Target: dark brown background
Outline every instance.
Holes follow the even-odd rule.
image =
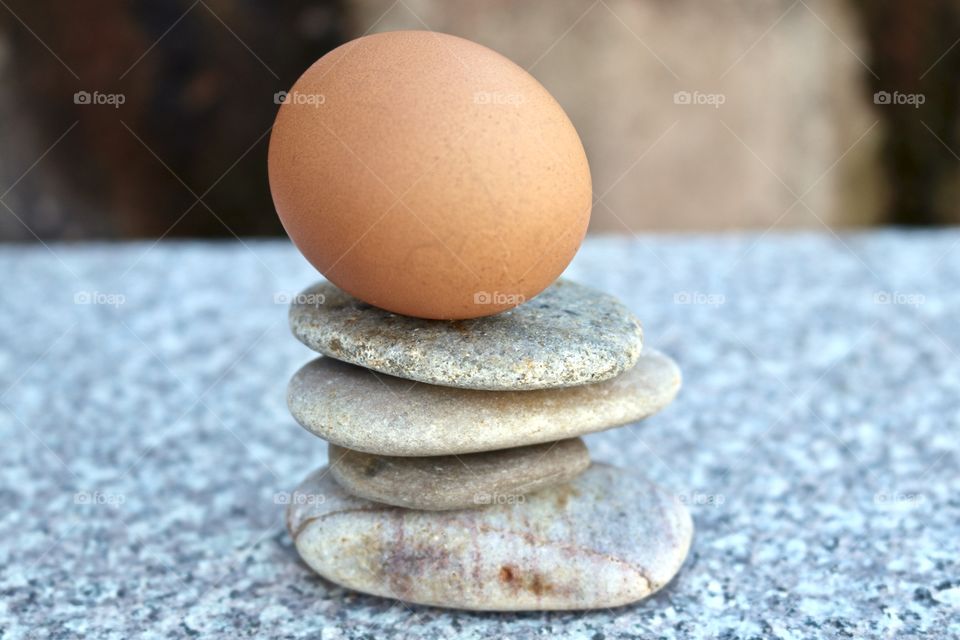
[[[588,148],[597,192],[612,193],[595,206],[593,230],[641,232],[648,229],[770,228],[782,222],[792,227],[893,224],[934,225],[960,222],[958,199],[960,63],[960,2],[946,0],[794,2],[776,0],[698,1],[645,0],[493,2],[381,1],[231,0],[96,1],[4,0],[0,9],[0,240],[244,236],[283,233],[271,206],[265,168],[267,135],[276,111],[273,94],[288,87],[311,62],[344,41],[370,31],[409,27],[445,30],[492,46],[531,70],[568,109]],[[697,74],[714,57],[743,75],[721,111],[680,111],[668,98],[675,89],[710,85]],[[813,201],[814,218],[779,214],[793,199],[776,182],[792,185],[796,174],[798,195],[811,183],[826,191]],[[872,92],[883,89],[924,94],[920,109],[873,105]],[[76,91],[123,94],[123,106],[74,104]],[[792,143],[764,145],[771,137],[810,136],[806,130],[824,133],[821,147],[802,149]],[[731,146],[725,151],[701,130],[701,125]],[[746,100],[751,83],[771,90]],[[640,61],[656,70],[639,75],[632,71]],[[676,130],[666,128],[675,109],[680,114]],[[722,173],[726,167],[743,167],[731,178]],[[826,169],[831,179],[814,181]],[[614,158],[621,143],[625,158]]]

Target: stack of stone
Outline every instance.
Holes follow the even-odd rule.
[[[591,461],[581,435],[638,421],[664,408],[681,386],[679,369],[667,356],[643,347],[639,321],[617,299],[562,279],[529,302],[499,315],[463,321],[438,321],[399,316],[366,304],[323,282],[307,290],[293,304],[290,315],[293,332],[303,343],[324,355],[298,370],[288,388],[288,403],[293,416],[305,428],[329,442],[329,464],[310,475],[292,496],[286,521],[300,555],[318,574],[354,590],[423,604],[479,610],[542,610],[610,607],[636,601],[658,590],[676,574],[686,555],[693,535],[691,517],[678,499],[641,478],[614,467]]]

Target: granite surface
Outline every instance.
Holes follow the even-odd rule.
[[[687,499],[697,530],[689,558],[672,584],[639,605],[587,613],[491,614],[444,611],[350,593],[318,578],[299,560],[282,522],[289,490],[326,459],[326,444],[297,426],[284,405],[289,377],[314,354],[288,334],[287,308],[290,298],[317,276],[287,242],[0,247],[0,437],[0,637],[143,637],[428,638],[957,638],[960,627],[960,232],[921,233],[683,236],[590,239],[566,274],[621,298],[643,321],[647,343],[677,359],[685,386],[672,406],[642,424],[586,437],[593,458],[632,468]]]

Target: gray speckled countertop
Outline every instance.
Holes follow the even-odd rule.
[[[687,565],[665,590],[643,603],[610,611],[531,614],[481,614],[417,607],[343,591],[315,576],[300,562],[282,525],[283,498],[310,470],[324,462],[326,445],[296,425],[283,404],[286,381],[312,354],[288,334],[286,301],[317,277],[287,242],[27,247],[0,246],[0,436],[0,638],[136,637],[501,638],[734,638],[959,637],[960,616],[960,232],[920,233],[686,236],[589,239],[566,275],[621,297],[643,320],[648,344],[673,355],[685,372],[685,385],[674,405],[644,424],[587,437],[593,457],[635,468],[688,499],[698,529]]]

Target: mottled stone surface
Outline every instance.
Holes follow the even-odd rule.
[[[460,321],[439,321],[399,316],[359,301],[325,281],[308,288],[294,299],[290,311],[290,325],[295,336],[309,347],[325,355],[394,376],[432,384],[484,390],[523,390],[571,386],[607,380],[632,367],[642,349],[642,329],[636,317],[614,297],[576,283],[561,279],[532,300],[496,316]]]
[[[253,636],[311,640],[546,638],[705,640],[895,638],[899,640],[954,640],[960,636],[960,536],[960,437],[960,231],[785,235],[775,231],[765,235],[588,238],[567,275],[619,297],[643,320],[649,342],[676,359],[684,373],[684,390],[668,410],[637,425],[585,436],[592,457],[640,474],[684,498],[697,526],[694,544],[678,577],[642,603],[609,611],[491,614],[424,607],[351,592],[319,577],[299,559],[282,517],[293,486],[326,460],[327,444],[296,425],[284,402],[289,377],[315,354],[289,336],[288,300],[317,275],[288,242],[119,244],[101,245],[0,246],[0,438],[0,634],[10,638],[240,638]],[[76,295],[122,293],[123,304],[76,304]]]
[[[645,349],[635,366],[614,379],[585,386],[529,391],[482,391],[428,385],[381,374],[327,357],[316,358],[299,370],[290,382],[287,398],[292,415],[302,426],[324,439],[350,449],[389,456],[427,456],[495,450],[574,437],[637,421],[661,410],[674,398],[681,384],[681,374],[673,360],[653,349]]]
[[[640,477],[608,465],[594,464],[575,480],[527,495],[519,501],[482,508],[441,512],[400,509],[353,497],[333,481],[326,466],[314,472],[293,493],[286,524],[304,561],[319,574],[343,586],[371,594],[442,607],[501,611],[611,608],[639,600],[662,588],[677,573],[690,547],[694,527],[687,510],[680,500]]]
[[[443,510],[466,508],[509,502],[539,489],[571,480],[590,465],[590,456],[581,438],[572,439],[487,452],[447,456],[413,457],[380,456],[346,449],[333,444],[327,448],[331,476],[349,493],[373,501],[408,508],[427,510]]]

